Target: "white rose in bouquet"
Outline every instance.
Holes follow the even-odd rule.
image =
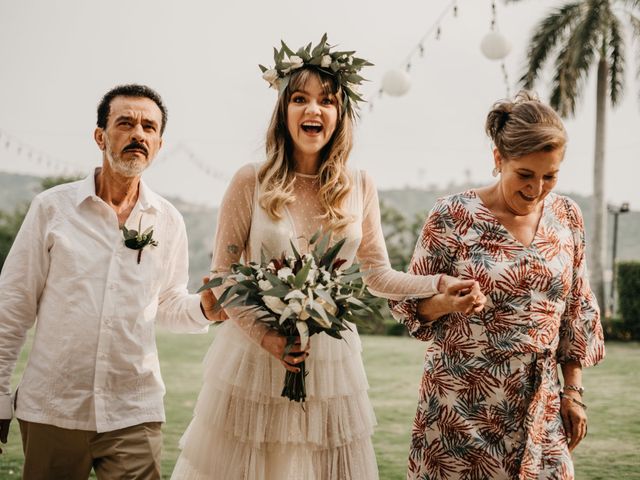
[[[286,281],[287,281],[289,277],[293,275],[293,273],[292,269],[287,267],[284,267],[279,270],[277,275],[281,280]]]
[[[266,306],[275,313],[280,314],[284,311],[287,306],[281,299],[276,297],[270,296],[263,296],[263,300]]]

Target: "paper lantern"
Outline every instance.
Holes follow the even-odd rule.
[[[483,54],[490,60],[500,60],[505,58],[511,50],[511,44],[505,36],[498,32],[490,32],[482,39],[480,47]]]
[[[391,96],[400,96],[404,95],[409,91],[411,84],[411,79],[408,73],[403,70],[391,70],[386,72],[382,80],[382,87],[384,92]]]

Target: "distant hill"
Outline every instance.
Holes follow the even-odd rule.
[[[28,175],[12,174],[0,172],[0,210],[11,211],[21,202],[29,202],[41,189],[42,178],[34,176]]]
[[[190,261],[190,289],[197,289],[201,281],[201,277],[209,271],[211,261],[210,257],[217,218],[217,208],[195,205],[176,198],[167,198],[177,207],[184,217],[189,239]],[[473,185],[461,185],[439,190],[424,190],[409,188],[398,190],[380,190],[380,198],[408,217],[415,215],[425,216],[438,198],[474,187]],[[34,176],[13,174],[0,172],[0,210],[11,211],[21,202],[29,202],[34,195],[41,190],[42,178]],[[618,244],[618,260],[640,260],[640,212],[634,211],[620,217]],[[569,194],[580,206],[583,212],[588,235],[592,206],[591,199],[580,195]]]

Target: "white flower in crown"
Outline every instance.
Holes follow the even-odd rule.
[[[273,88],[277,89],[278,87],[277,82],[278,84],[279,75],[277,70],[275,69],[270,69],[263,73],[262,78],[268,82],[272,88]]]
[[[290,71],[300,68],[304,65],[304,62],[302,58],[296,55],[294,55],[290,57],[289,58],[290,67]]]
[[[329,68],[332,62],[332,57],[329,55],[324,55],[321,60],[321,64],[320,64],[322,68]]]
[[[258,283],[259,287],[262,291],[266,291],[272,289],[273,287],[271,283],[267,280],[259,280]]]

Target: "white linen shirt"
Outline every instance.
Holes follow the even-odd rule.
[[[155,339],[155,322],[171,330],[185,332],[206,332],[209,322],[201,312],[199,295],[188,295],[188,249],[186,232],[182,216],[169,202],[151,191],[140,181],[138,200],[127,221],[126,228],[138,230],[138,222],[142,217],[142,231],[153,225],[153,236],[159,246],[145,246],[138,265],[137,251],[125,247],[116,214],[95,192],[94,174],[83,180],[55,187],[35,197],[3,267],[0,277],[0,418],[12,418],[10,379],[28,330],[36,322],[33,346],[17,394],[16,416],[21,419],[65,428],[106,432],[145,422],[165,420],[163,401],[165,388],[161,377]]]

